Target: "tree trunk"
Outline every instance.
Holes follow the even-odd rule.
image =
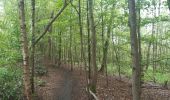
[[[132,90],[133,100],[140,100],[141,89],[140,85],[141,87],[140,83],[141,85],[141,78],[140,80],[141,74],[139,57],[138,46],[137,34],[136,27],[136,15],[135,4],[135,0],[128,0],[129,12],[129,22],[130,30],[131,46],[132,62]]]
[[[140,26],[141,20],[141,16],[140,11],[141,13],[140,9],[141,5],[141,0],[138,0],[137,3],[137,32],[138,42],[139,48],[138,46],[139,58],[141,70],[141,84],[145,83],[144,82],[144,69],[142,65],[142,54],[141,41],[141,37]]]
[[[87,1],[87,25],[88,39],[88,77],[90,81],[91,77],[91,48],[90,41],[91,43],[90,38],[90,32],[89,23],[90,25],[89,20],[89,16],[88,18],[89,15],[88,10],[89,12],[88,7],[89,7],[88,0]]]
[[[102,40],[103,54],[103,59],[105,54],[104,55],[105,52],[105,48],[104,41],[105,43],[104,38],[104,19],[103,14],[101,16],[101,22],[102,20],[101,24],[102,22],[101,27],[102,31],[101,29],[102,33],[101,32]],[[102,58],[102,60],[101,67],[99,71],[100,72],[104,73],[104,65],[103,62],[104,64],[103,60]],[[101,1],[101,12],[102,14],[103,12],[103,4],[102,0]],[[99,60],[99,62],[100,62],[100,61]]]
[[[35,61],[35,44],[34,46],[35,38],[35,0],[31,0],[32,8],[32,45],[31,58],[32,67],[31,70],[32,68],[31,73],[31,88],[33,94],[34,92],[34,71],[35,63],[34,65]]]
[[[96,32],[94,23],[93,10],[93,0],[89,0],[88,4],[89,2],[89,15],[90,27],[92,35],[91,40],[92,44],[91,42],[92,46],[92,56],[91,54],[92,58],[91,61],[92,59],[92,68],[93,66],[92,75],[92,80],[90,84],[90,88],[92,92],[96,93],[97,78],[97,71],[96,56]]]
[[[83,61],[83,36],[82,23],[81,10],[81,0],[79,0],[79,14],[78,12],[79,20],[79,24],[80,34],[80,38],[81,50],[81,54],[80,52],[81,56],[81,64]]]
[[[153,45],[152,54],[153,52],[152,59],[152,65],[153,73],[152,71],[153,76],[152,74],[154,83],[156,83],[155,76],[156,66],[156,62],[154,61],[156,58],[156,42],[155,40],[156,34],[155,35],[156,31],[155,27],[156,29],[155,25],[155,21],[154,24],[153,31],[152,38],[154,38]],[[153,13],[155,19],[156,17],[156,2],[157,1],[153,0],[154,9],[152,13]]]
[[[107,65],[107,57],[109,44],[111,29],[112,29],[111,25],[112,27],[113,12],[114,10],[113,9],[114,5],[112,8],[111,15],[109,21],[109,23],[107,27],[108,28],[107,31],[107,36],[103,49],[103,57],[101,67],[100,72],[104,73],[105,69],[106,71]]]
[[[70,23],[70,51],[69,49],[70,53],[69,51],[70,55],[69,59],[70,57],[71,67],[71,71],[73,71],[73,61],[72,57],[73,59],[72,54],[72,25],[71,27],[72,23],[72,20]],[[70,14],[70,21],[72,17]],[[72,14],[72,10],[71,8],[71,12]]]
[[[62,54],[62,46],[61,48],[62,44],[61,32],[59,32],[59,57],[58,66],[59,68],[61,64]]]
[[[22,41],[21,40],[22,46],[21,44],[22,48],[23,61],[24,75],[23,80],[24,84],[24,95],[25,95],[27,100],[32,100],[31,94],[31,90],[30,75],[29,60],[28,44],[27,35],[26,29],[25,16],[24,0],[20,0],[19,3],[19,11],[20,23],[21,33],[22,37],[21,35]]]
[[[52,32],[53,27],[52,29],[53,26],[52,23],[48,30],[49,34],[50,33],[48,37],[48,49],[47,47],[48,51],[47,49],[48,53],[48,62],[49,60],[51,64],[52,58],[52,37],[50,36]],[[52,21],[54,14],[54,13],[52,10],[51,17],[50,17]]]

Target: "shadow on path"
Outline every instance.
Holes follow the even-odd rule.
[[[56,99],[57,100],[71,100],[72,96],[73,83],[74,81],[72,78],[71,72],[67,70],[63,69],[61,70],[64,70],[63,77],[64,80],[62,81],[63,83],[59,90],[59,92],[60,90],[59,95]]]

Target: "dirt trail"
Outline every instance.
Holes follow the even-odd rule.
[[[45,86],[39,86],[35,87],[38,89],[36,89],[38,94],[39,100],[73,100],[72,97],[74,97],[75,93],[74,95],[73,89],[76,83],[75,81],[77,81],[72,77],[72,73],[67,69],[64,69],[66,68],[62,66],[59,68],[57,68],[50,66],[47,67],[48,71],[48,74],[45,76],[39,77],[39,80],[41,80],[45,81]]]
[[[74,81],[71,76],[71,72],[67,70],[62,69],[64,70],[63,77],[64,75],[63,79],[65,80],[61,81],[64,83],[62,84],[64,85],[60,86],[60,90],[59,88],[60,92],[56,100],[71,100],[72,96],[73,81]]]

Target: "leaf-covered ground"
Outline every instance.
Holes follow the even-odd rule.
[[[88,96],[86,90],[86,86],[87,82],[86,79],[85,72],[79,70],[81,69],[78,68],[73,70],[75,71],[71,72],[70,70],[70,66],[65,64],[61,64],[63,65],[59,68],[54,67],[50,66],[47,67],[48,71],[47,75],[40,77],[37,78],[40,79],[44,81],[44,86],[37,86],[36,89],[38,93],[38,98],[41,100],[88,100]],[[105,75],[99,74],[98,79],[97,92],[97,96],[99,99],[100,100],[132,100],[131,84],[131,80],[123,76],[121,77],[121,81],[118,76],[109,76],[108,79],[108,86],[107,84]],[[170,90],[163,88],[163,87],[152,84],[145,84],[142,89],[142,100],[169,100],[170,98]]]

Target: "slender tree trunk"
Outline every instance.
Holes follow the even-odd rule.
[[[77,62],[78,63],[79,63],[78,58],[77,52],[77,48],[75,44],[74,48],[75,52],[75,57],[74,55],[75,61],[75,66]],[[75,39],[74,38],[74,40],[75,40]]]
[[[81,13],[82,15],[81,4],[81,0],[79,0],[79,12],[78,10],[79,14],[78,12],[79,20],[79,24],[80,32],[80,36],[81,50],[81,68],[83,65],[86,70],[86,65],[87,67],[86,62],[84,49],[83,36],[83,26],[82,21],[82,17]],[[83,63],[85,64],[82,64]]]
[[[90,88],[92,91],[92,92],[96,93],[97,78],[97,71],[96,56],[96,31],[94,22],[93,11],[93,0],[89,0],[88,4],[89,2],[89,15],[90,27],[92,35],[91,39],[92,41],[92,60],[91,58],[92,62],[92,68],[93,66],[92,75],[93,76],[92,79],[90,86]]]
[[[78,12],[79,20],[79,25],[80,33],[80,37],[81,51],[81,64],[83,61],[83,54],[84,56],[83,51],[83,32],[82,27],[83,29],[82,25],[82,21],[81,12],[81,0],[79,0],[79,14]]]
[[[121,67],[119,59],[119,47],[116,48],[114,45],[115,45],[113,34],[112,35],[113,51],[115,51],[112,53],[115,53],[116,60],[114,64],[114,60],[113,63],[113,65],[116,64],[117,66],[119,77],[120,81],[121,79]],[[116,45],[119,45],[119,41],[118,44]],[[117,39],[118,41],[120,40],[118,39]],[[113,59],[113,57],[111,58]]]
[[[73,71],[73,67],[72,54],[72,25],[71,27],[72,23],[71,21],[70,23],[70,51],[69,49],[70,53],[70,57],[71,67],[71,71]],[[70,21],[72,17],[70,14]],[[72,14],[72,10],[71,8],[71,12]]]
[[[141,89],[140,85],[141,87],[140,83],[141,85],[141,75],[139,55],[138,43],[139,43],[137,38],[136,23],[136,15],[135,4],[135,0],[128,0],[129,12],[129,22],[130,30],[131,46],[132,62],[132,88],[133,100],[140,100]]]
[[[88,18],[89,15],[88,10],[89,12],[88,7],[89,7],[88,4],[88,0],[87,1],[87,25],[88,39],[88,71],[89,69],[88,73],[89,71],[88,75],[89,81],[91,78],[91,50],[90,41],[91,43],[90,38],[90,34],[89,21],[89,16]]]
[[[35,44],[34,46],[35,38],[35,0],[31,0],[32,8],[32,45],[31,58],[32,62],[31,60],[32,66],[31,70],[32,68],[31,73],[31,87],[32,93],[34,93],[34,89],[35,91],[34,86],[34,71],[35,63],[34,65],[35,61]]]
[[[51,51],[52,47],[51,44],[52,46],[51,36],[48,36],[48,49],[47,47],[48,59],[47,57],[48,61],[51,61]]]
[[[119,48],[117,48],[113,47],[115,54],[116,60],[116,64],[118,68],[119,79],[121,80],[121,68],[119,58],[118,54],[119,56]],[[114,42],[113,45],[114,47]]]
[[[87,82],[88,90],[88,99],[91,100],[92,98],[92,96],[90,94],[90,85],[89,80],[91,80],[91,46],[90,42],[91,44],[90,37],[90,31],[89,24],[90,26],[89,19],[89,8],[88,10],[89,6],[88,0],[87,1],[87,9],[86,7],[87,13],[87,27],[88,41],[87,40],[88,44],[87,47],[88,45],[88,78]]]
[[[50,33],[48,37],[48,49],[47,47],[48,55],[48,59],[51,63],[52,60],[51,57],[52,59],[52,37],[50,35],[52,32],[52,28],[53,26],[52,23],[48,30],[49,34]],[[52,21],[54,15],[54,11],[52,11],[51,15],[50,19],[51,18]]]
[[[146,62],[146,66],[145,71],[147,71],[149,66],[150,60],[150,51],[151,45],[151,41],[149,41],[149,44],[147,49]]]
[[[142,54],[141,41],[141,37],[140,26],[141,20],[141,16],[140,12],[142,11],[140,11],[141,5],[141,0],[138,0],[137,3],[137,32],[138,42],[139,48],[138,46],[139,58],[141,70],[141,86],[144,82],[144,69],[142,63]]]
[[[102,26],[102,45],[104,48],[104,24],[105,26],[104,22],[103,9],[103,0],[101,0],[101,14],[102,12],[101,19],[102,23],[101,21],[102,25],[101,28]],[[103,54],[104,56],[104,53]]]
[[[53,26],[52,23],[48,31],[50,33],[48,37],[48,59],[51,63],[52,59],[51,60],[52,57],[52,37],[50,36],[52,32],[52,28]],[[53,19],[54,13],[52,10],[51,17],[49,18]]]
[[[100,72],[104,73],[105,69],[106,71],[107,65],[107,59],[108,49],[109,45],[110,33],[107,33],[107,41],[106,39],[104,47],[103,50],[104,48],[103,53],[103,57],[101,67]],[[109,27],[110,27],[110,26],[109,25]],[[109,28],[109,30],[110,30],[110,29]]]
[[[64,39],[63,44],[63,61],[65,65],[66,63],[66,47],[67,49],[66,44],[64,44],[64,41],[66,41],[66,39]]]
[[[61,32],[59,32],[59,57],[58,66],[60,67],[61,66],[62,54],[62,46],[61,48],[62,44]]]
[[[105,51],[105,47],[104,43],[105,45],[104,41],[105,43],[104,38],[104,19],[103,14],[101,15],[101,19],[102,23],[101,21],[102,25],[101,28],[102,26],[102,32],[101,37],[102,35],[102,41],[103,53],[103,57],[100,70],[98,71],[101,72],[103,73],[104,71],[104,64],[103,60],[104,62],[103,58],[104,60]],[[104,13],[103,12],[103,4],[102,0],[101,1],[101,13]]]
[[[27,100],[32,100],[31,91],[30,75],[29,60],[28,44],[27,35],[26,28],[25,15],[25,11],[24,4],[25,6],[24,0],[20,0],[19,3],[19,11],[20,23],[21,33],[22,37],[21,35],[22,41],[22,49],[23,61],[24,75],[23,79],[24,87],[24,95],[25,95]]]
[[[109,44],[111,29],[112,29],[111,25],[112,27],[113,12],[113,6],[112,8],[111,15],[109,21],[109,23],[107,27],[108,28],[107,31],[107,36],[103,49],[103,57],[101,67],[100,72],[104,73],[105,69],[106,71],[107,65],[107,57]]]
[[[152,58],[152,64],[154,64],[152,65],[152,69],[153,69],[153,81],[154,81],[154,83],[156,83],[156,80],[155,80],[156,62],[154,61],[156,59],[156,42],[154,38],[154,41],[153,41],[153,49],[152,49],[152,53],[154,54],[152,56],[153,58]],[[153,13],[155,19],[156,18],[156,1],[155,0],[152,0],[153,1],[154,9],[152,13]],[[156,30],[155,30],[155,24],[154,24],[154,27],[153,27],[153,34],[152,34],[152,38],[156,37],[156,34],[155,33],[156,33]],[[155,23],[155,22],[154,22]]]

